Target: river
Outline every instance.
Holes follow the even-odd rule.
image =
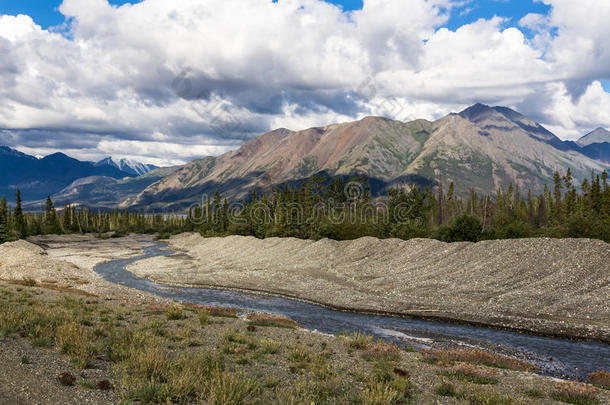
[[[474,347],[526,360],[538,366],[541,374],[560,377],[584,379],[588,373],[598,370],[610,370],[610,345],[598,342],[581,341],[544,337],[489,328],[405,318],[342,312],[295,300],[258,294],[214,289],[165,286],[136,276],[125,269],[127,265],[143,259],[174,254],[164,242],[155,242],[153,246],[145,247],[142,255],[133,258],[112,260],[97,265],[94,270],[108,281],[183,302],[235,308],[242,311],[258,311],[283,315],[296,321],[305,328],[327,334],[336,334],[345,331],[351,333],[358,330],[389,341],[409,344],[416,347]]]

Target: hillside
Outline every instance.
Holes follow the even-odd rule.
[[[136,206],[173,207],[186,206],[201,199],[202,194],[210,195],[217,190],[229,197],[243,197],[251,188],[268,189],[286,182],[296,181],[322,173],[332,176],[364,175],[372,179],[375,192],[396,184],[414,183],[422,185],[435,185],[440,172],[445,183],[456,182],[458,194],[466,195],[473,187],[478,193],[494,193],[498,187],[506,187],[511,182],[523,189],[541,192],[545,184],[551,184],[554,171],[565,172],[569,167],[578,180],[588,176],[593,171],[600,172],[609,168],[609,164],[589,158],[580,152],[580,147],[563,142],[539,124],[508,108],[486,106],[477,104],[457,114],[451,114],[433,122],[420,120],[404,123],[378,117],[368,117],[359,121],[297,131],[280,129],[264,134],[245,144],[240,149],[221,155],[191,162],[173,174],[151,185],[129,203]]]
[[[150,185],[168,176],[181,167],[165,167],[152,170],[147,173],[136,177],[127,177],[120,179],[104,176],[91,176],[77,179],[66,187],[50,196],[57,206],[61,206],[66,203],[78,206],[87,206],[99,208],[116,208],[119,204],[134,198],[144,189]],[[36,200],[24,204],[25,209],[38,209],[44,206],[45,200]]]
[[[593,131],[587,134],[578,140],[577,143],[582,146],[586,146],[595,143],[610,143],[610,131],[600,127]]]

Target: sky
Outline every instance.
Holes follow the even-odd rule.
[[[610,127],[610,0],[267,0],[0,0],[0,143],[37,156],[60,151],[84,160],[97,160],[109,155],[162,165],[179,164],[204,156],[221,154],[266,131],[281,127],[296,130],[377,115],[405,121],[417,118],[436,119],[478,102],[511,107],[546,126],[562,139],[575,139],[598,127]]]

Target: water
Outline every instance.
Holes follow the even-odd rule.
[[[583,379],[590,372],[598,370],[610,370],[610,344],[543,337],[489,328],[385,316],[348,313],[329,309],[316,305],[289,299],[258,294],[204,288],[172,287],[158,284],[146,279],[140,278],[125,270],[127,265],[146,258],[173,254],[164,242],[156,242],[153,246],[144,248],[143,255],[127,259],[114,260],[97,265],[94,270],[108,281],[137,289],[175,300],[205,305],[229,307],[245,311],[258,311],[279,314],[293,319],[307,329],[329,334],[336,334],[346,330],[350,333],[359,330],[389,341],[406,342],[417,347],[458,346],[476,347],[525,359],[539,366],[542,374]]]

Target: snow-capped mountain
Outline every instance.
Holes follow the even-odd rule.
[[[117,161],[111,157],[106,158],[101,160],[94,165],[97,166],[111,166],[119,169],[122,171],[135,176],[139,176],[147,173],[159,167],[150,164],[146,164],[132,160],[126,159],[121,159]]]

